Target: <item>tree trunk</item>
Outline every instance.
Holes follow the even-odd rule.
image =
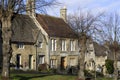
[[[86,36],[82,36],[81,40],[82,39],[81,41],[80,39],[81,51],[79,57],[79,67],[78,76],[78,80],[85,80],[84,69],[84,62],[85,58],[86,46],[86,40],[87,40]]]
[[[2,72],[2,77],[1,75],[2,79],[3,80],[9,80],[10,74],[10,60],[12,52],[11,43],[10,42],[12,33],[11,28],[11,17],[7,17],[9,18],[4,18],[1,20],[2,24],[2,41],[3,39],[2,46],[2,51],[3,59]]]
[[[114,80],[117,80],[118,75],[117,64],[117,56],[116,58],[117,55],[115,50],[114,53]]]

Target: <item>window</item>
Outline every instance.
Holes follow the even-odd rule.
[[[61,47],[62,51],[66,51],[66,41],[64,40],[62,40],[62,49]]]
[[[18,48],[20,49],[24,49],[25,45],[24,47],[24,43],[18,43]]]
[[[51,59],[50,62],[51,68],[56,68],[57,64],[57,60],[55,59]]]
[[[75,66],[76,64],[75,58],[70,58],[70,66]]]
[[[38,48],[42,48],[42,42],[39,42],[37,46]]]
[[[45,63],[45,59],[44,61],[45,57],[44,55],[39,55],[38,60],[38,64],[42,64]]]
[[[51,49],[52,51],[56,51],[56,39],[51,39],[51,47],[52,45]]]
[[[75,51],[75,41],[74,40],[70,40],[70,49],[71,51]]]

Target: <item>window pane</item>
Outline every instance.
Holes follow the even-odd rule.
[[[50,63],[51,68],[56,68],[57,66],[57,60],[56,59],[52,59],[51,58]]]
[[[38,45],[39,48],[42,48],[42,42],[39,42]]]
[[[18,43],[17,46],[18,44],[18,48],[23,49],[24,49],[24,43]]]
[[[51,39],[51,49],[52,51],[56,51],[57,44],[56,43],[56,39]]]
[[[62,40],[62,51],[66,51],[66,41],[64,40]]]
[[[72,40],[70,42],[70,49],[71,51],[75,51],[75,42],[76,41]]]
[[[75,58],[70,58],[70,66],[75,66],[76,63]]]
[[[39,55],[38,63],[41,64],[45,63],[44,62],[44,56],[43,55]]]

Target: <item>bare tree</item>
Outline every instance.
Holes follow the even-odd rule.
[[[100,26],[101,24],[102,29],[100,34],[98,35],[102,35],[101,36],[100,40],[101,39],[106,42],[107,42],[107,46],[110,51],[112,52],[114,61],[114,80],[117,80],[118,73],[117,75],[118,72],[117,67],[117,54],[120,48],[119,49],[120,37],[120,15],[116,14],[118,13],[113,13],[111,14],[107,14],[102,18],[101,22]]]
[[[34,1],[36,2],[36,6],[35,7],[31,7],[31,8],[35,8],[36,9],[40,12],[43,12],[44,11],[49,7],[55,4],[56,4],[56,0],[36,0],[36,1],[34,0],[0,0],[0,22],[2,26],[1,30],[2,32],[2,51],[3,59],[2,74],[2,80],[9,80],[9,76],[10,76],[9,72],[10,72],[9,68],[10,64],[10,60],[12,53],[11,40],[12,34],[11,23],[14,17],[13,16],[19,13],[22,13],[26,11],[28,11],[31,9],[26,8],[26,1],[29,1],[29,4],[33,5],[31,3]]]
[[[90,39],[90,38],[94,32],[95,29],[97,29],[97,23],[96,23],[99,19],[99,17],[103,14],[94,15],[89,12],[86,13],[81,11],[76,13],[72,15],[69,15],[68,17],[68,21],[69,25],[73,28],[78,35],[79,41],[78,46],[79,44],[80,49],[79,52],[80,50],[79,61],[78,60],[79,64],[78,62],[79,67],[78,76],[78,80],[85,80],[84,69],[84,65],[85,55],[87,48],[86,44],[88,39]]]

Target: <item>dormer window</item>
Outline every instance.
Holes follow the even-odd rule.
[[[24,49],[25,46],[24,43],[19,43],[17,44],[19,49]]]
[[[42,42],[39,42],[37,46],[39,47],[37,48],[42,48]]]

